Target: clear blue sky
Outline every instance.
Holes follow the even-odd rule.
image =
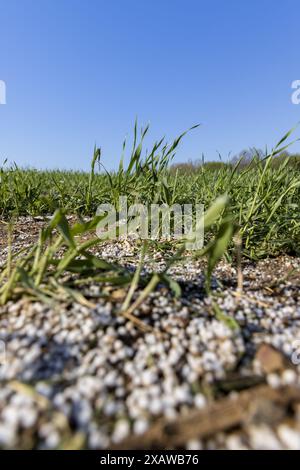
[[[5,158],[24,166],[74,168],[88,168],[94,142],[102,147],[104,162],[109,169],[117,166],[124,136],[131,133],[136,115],[141,124],[150,121],[152,130],[150,142],[165,134],[168,140],[195,123],[203,123],[201,127],[185,138],[178,153],[177,161],[199,158],[203,151],[208,159],[216,158],[216,149],[226,158],[228,152],[236,153],[248,146],[264,147],[272,145],[287,130],[300,120],[300,107],[291,103],[291,82],[300,78],[299,18],[300,10],[299,0],[83,0],[0,0],[0,80],[5,80],[7,88],[7,105],[0,105],[0,162]],[[300,150],[297,143],[293,150]]]

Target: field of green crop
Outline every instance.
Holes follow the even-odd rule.
[[[132,149],[129,153],[128,164],[124,163],[128,145],[123,143],[123,152],[117,172],[106,172],[99,147],[94,150],[90,172],[39,171],[3,165],[0,171],[0,214],[6,229],[8,244],[7,260],[1,267],[0,299],[2,304],[17,293],[26,291],[46,301],[55,296],[60,289],[70,296],[79,298],[75,283],[82,283],[84,279],[131,286],[123,309],[128,309],[131,298],[139,281],[140,269],[134,275],[122,267],[108,262],[93,254],[91,248],[102,243],[95,235],[95,228],[101,218],[95,216],[98,204],[110,202],[118,209],[119,195],[127,196],[129,203],[141,203],[190,204],[203,203],[206,210],[204,218],[206,244],[202,250],[188,254],[194,258],[204,257],[208,260],[206,272],[206,287],[209,292],[212,272],[220,258],[224,256],[231,261],[241,257],[254,260],[264,257],[282,254],[300,255],[300,170],[298,165],[290,166],[290,157],[282,158],[274,165],[275,159],[282,155],[289,145],[288,141],[292,132],[288,132],[278,143],[270,153],[254,156],[250,163],[243,165],[243,158],[239,159],[233,164],[215,165],[199,165],[196,170],[189,174],[179,168],[170,167],[177,147],[186,132],[168,145],[162,140],[155,143],[150,151],[144,152],[143,143],[149,127],[142,129],[140,136],[135,125]],[[45,216],[54,215],[40,233],[38,242],[18,253],[11,251],[9,242],[13,229],[14,221],[20,216]],[[171,251],[166,249],[167,268],[161,273],[154,273],[142,281],[144,289],[131,310],[142,302],[145,297],[160,282],[165,283],[178,294],[180,289],[168,275],[168,268],[187,253],[184,241],[175,243],[163,241],[160,248],[171,247]],[[141,265],[146,251],[151,249],[151,242],[141,244]],[[67,216],[77,216],[75,224],[70,223]],[[92,234],[87,239],[81,240],[88,232]]]

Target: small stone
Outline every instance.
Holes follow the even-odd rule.
[[[281,380],[279,375],[274,373],[271,373],[267,375],[267,382],[270,386],[271,387],[275,389],[280,387],[281,385]]]
[[[267,426],[262,424],[255,426],[253,425],[248,427],[247,431],[249,435],[251,447],[255,450],[281,450],[282,446],[279,441],[274,432]]]
[[[148,428],[149,424],[147,420],[145,419],[138,419],[134,421],[133,428],[133,432],[138,435],[140,435],[146,432]]]
[[[194,398],[194,402],[195,406],[199,409],[203,409],[206,405],[206,399],[204,395],[199,393],[197,394],[196,394]]]
[[[130,432],[130,426],[128,421],[124,419],[125,420],[120,420],[117,422],[112,435],[112,441],[116,443],[117,443],[121,441],[127,437]]]
[[[281,424],[277,429],[277,433],[283,444],[287,449],[292,450],[300,450],[300,432],[295,430],[288,426],[284,424]]]
[[[197,439],[190,439],[186,444],[186,450],[202,450],[203,448],[201,441]]]
[[[282,380],[283,384],[287,385],[291,385],[297,382],[297,375],[295,371],[291,369],[286,369],[282,374]]]
[[[285,368],[286,364],[286,360],[282,353],[273,347],[268,344],[262,344],[259,348],[256,354],[255,359],[260,365],[263,371],[268,374],[277,371],[281,371]]]

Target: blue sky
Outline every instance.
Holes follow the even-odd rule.
[[[119,160],[123,138],[131,135],[135,116],[142,125],[150,121],[152,131],[148,144],[165,134],[169,141],[192,124],[202,123],[201,127],[185,137],[175,161],[199,158],[203,151],[207,159],[217,158],[217,150],[226,158],[229,152],[236,153],[248,146],[271,146],[290,128],[300,120],[300,107],[291,103],[291,82],[300,78],[299,47],[299,0],[273,1],[269,0],[48,0],[0,0],[0,79],[7,83],[7,105],[0,105],[0,162],[6,158],[20,165],[42,168],[88,168],[94,142],[102,147],[103,161],[107,168],[114,168]],[[300,147],[297,143],[293,150],[299,151]],[[300,137],[300,128],[295,134]]]

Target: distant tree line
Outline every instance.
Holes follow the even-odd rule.
[[[238,169],[243,169],[250,166],[255,166],[258,161],[263,161],[266,157],[267,154],[263,150],[249,149],[248,150],[244,150],[227,161],[223,161],[220,157],[219,160],[207,161],[204,158],[196,160],[190,160],[187,162],[176,163],[171,166],[171,172],[174,173],[177,171],[180,173],[191,174],[203,169],[214,171],[218,171],[225,168],[233,168],[238,164]],[[296,170],[300,170],[300,154],[292,154],[288,152],[284,152],[273,157],[271,164],[273,168],[277,168],[287,160],[288,160],[287,165]]]

